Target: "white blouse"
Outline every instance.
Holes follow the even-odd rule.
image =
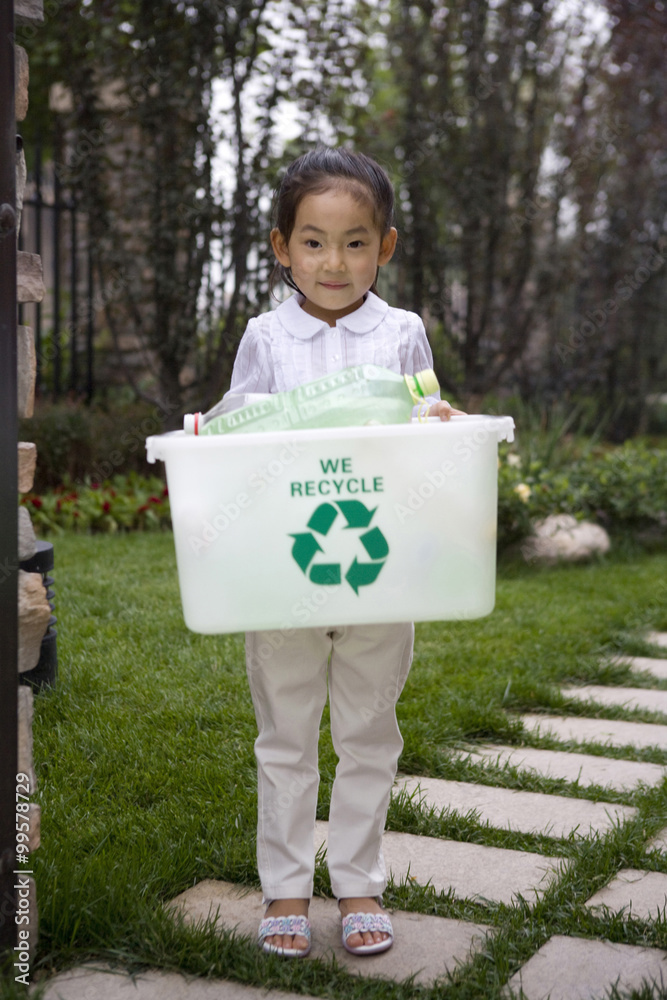
[[[233,370],[230,393],[266,393],[290,391],[299,385],[352,366],[370,363],[401,374],[411,374],[433,367],[432,353],[421,318],[415,313],[392,307],[373,293],[368,292],[360,308],[338,320],[335,327],[305,312],[301,306],[304,298],[297,292],[276,308],[250,320],[239,346]],[[433,402],[437,395],[429,397]]]

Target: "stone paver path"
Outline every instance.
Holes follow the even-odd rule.
[[[392,910],[391,917],[396,936],[395,945],[385,954],[374,956],[352,956],[345,951],[341,942],[341,921],[335,900],[317,898],[312,899],[310,911],[313,933],[312,958],[335,957],[338,963],[354,974],[400,981],[412,975],[416,983],[428,985],[469,961],[476,950],[483,946],[491,928],[470,922]],[[255,939],[264,910],[261,892],[244,892],[233,884],[206,879],[179,896],[170,904],[183,914],[188,921],[196,923],[214,916],[218,925]]]
[[[651,644],[660,647],[667,647],[667,632],[651,632],[646,637],[646,641]]]
[[[659,784],[667,774],[666,766],[600,756],[599,747],[667,748],[667,725],[534,713],[521,716],[527,734],[578,746],[576,751],[490,745],[471,747],[456,754],[486,768],[486,779],[506,766],[576,785],[580,796],[520,791],[469,781],[449,781],[406,775],[396,785],[413,795],[421,808],[473,813],[490,827],[557,837],[599,835],[637,815],[634,807],[581,798],[581,791],[591,785],[630,792]],[[396,882],[432,887],[463,900],[512,905],[520,895],[532,905],[567,869],[567,860],[550,855],[390,831],[382,839],[387,868]],[[339,913],[334,900],[315,898],[311,906],[314,958],[332,958],[354,975],[400,981],[411,976],[417,986],[430,986],[456,971],[460,973],[476,954],[488,947],[495,930],[487,924],[400,911],[391,913],[397,938],[393,948],[383,955],[365,958],[350,956],[341,946]],[[655,998],[667,997],[667,951],[610,942],[599,938],[553,935],[517,969],[503,988],[504,996],[536,1000],[603,1000],[615,984],[621,990],[638,989],[651,982]],[[60,974],[49,981],[44,1000],[261,1000],[267,990],[150,971],[132,978],[105,968],[84,967]],[[263,911],[261,895],[222,881],[202,881],[167,904],[194,924],[212,916],[219,925],[254,940]],[[618,914],[651,922],[666,911],[667,873],[624,868],[585,902],[593,915]],[[590,685],[561,689],[566,698],[592,705],[618,705],[667,713],[667,690]],[[627,657],[631,669],[660,681],[667,679],[667,660],[657,657]],[[667,826],[645,846],[647,850],[667,851]],[[316,824],[315,848],[326,845],[327,823]],[[648,640],[657,647],[667,648],[667,633],[652,633]],[[270,991],[281,1000],[296,1000],[295,994]],[[585,752],[592,743],[599,749],[595,754]]]
[[[398,781],[397,788],[413,795],[422,808],[440,811],[451,809],[465,814],[475,810],[481,823],[488,822],[490,826],[558,838],[566,838],[571,835],[585,837],[595,833],[603,834],[616,825],[635,816],[637,811],[632,807],[563,796],[521,791],[462,782],[412,777]]]
[[[644,982],[667,983],[667,952],[605,941],[562,936],[554,936],[509,980],[507,996],[518,997],[523,989],[523,1000],[602,1000],[607,997],[613,984],[626,990],[639,989]],[[664,992],[656,992],[656,998],[665,996]]]
[[[473,746],[469,751],[459,751],[457,756],[490,769],[511,766],[523,772],[528,772],[542,777],[563,779],[571,783],[584,787],[595,785],[621,791],[630,791],[642,785],[651,786],[658,785],[667,774],[667,767],[650,763],[613,759],[581,753],[499,745]]]
[[[665,827],[653,838],[647,844],[648,849],[655,849],[667,852],[667,827]]]
[[[141,972],[133,976],[104,966],[92,965],[57,974],[49,982],[40,1000],[267,1000],[268,995],[265,988],[252,987],[225,980],[211,980],[152,970]],[[304,1000],[304,995],[272,990],[270,995],[278,1000]]]
[[[633,673],[644,674],[648,674],[657,680],[667,680],[667,659],[662,659],[646,657],[623,657],[619,656],[613,661],[624,665],[628,665]]]
[[[587,703],[592,703],[604,706],[621,707],[628,709],[644,709],[656,713],[667,714],[667,691],[642,688],[636,688],[596,685],[587,685],[580,687],[569,687],[561,689],[561,694],[570,700]]]
[[[656,919],[662,915],[664,920],[665,909],[667,902],[667,873],[629,869],[622,869],[610,883],[588,900],[586,905],[593,909],[605,907],[616,913],[624,910],[628,916],[641,920]]]
[[[571,716],[567,717],[537,714],[525,714],[520,717],[527,731],[536,735],[544,736],[549,735],[563,742],[590,743],[619,747],[630,746],[640,749],[654,747],[667,751],[667,725],[648,724],[619,720],[611,720]]]
[[[561,858],[476,844],[388,831],[383,837],[382,846],[387,870],[399,884],[409,880],[423,886],[431,884],[438,892],[451,890],[456,898],[511,904],[520,896],[533,903],[549,886],[558,873],[564,870],[567,863]],[[316,849],[326,844],[327,823],[317,822],[316,827]]]

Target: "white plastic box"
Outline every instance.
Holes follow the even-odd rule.
[[[495,600],[497,509],[497,445],[500,440],[513,440],[513,418],[481,415],[406,424],[195,437],[176,432],[147,438],[148,461],[165,461],[185,625],[197,633],[221,633],[401,621],[471,619],[491,613]]]

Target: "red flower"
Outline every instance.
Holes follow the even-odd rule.
[[[149,504],[144,504],[138,508],[138,512],[142,512],[148,510],[150,506]]]
[[[73,513],[73,517],[75,518],[79,518],[80,516],[79,512],[78,511],[74,511]]]
[[[109,501],[108,500],[103,503],[103,504],[102,508],[104,512],[109,512],[111,507],[111,505]]]
[[[161,504],[162,502],[161,498],[155,496],[151,496],[149,499],[149,503],[156,504]]]
[[[168,489],[165,485],[165,487],[162,492],[162,496],[165,497],[169,496],[168,495]]]
[[[90,484],[91,489],[96,490],[97,490],[100,488],[100,484],[95,482],[94,482]]]
[[[38,497],[33,497],[30,501],[35,508],[40,509],[43,505],[43,501]]]

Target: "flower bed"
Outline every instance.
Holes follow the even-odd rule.
[[[628,442],[621,446],[563,463],[549,465],[538,459],[527,459],[510,447],[502,447],[499,465],[498,541],[501,549],[531,534],[531,522],[553,513],[567,513],[599,523],[611,532],[650,533],[653,539],[667,539],[667,449],[650,447],[643,442]],[[89,480],[65,484],[52,491],[24,495],[20,502],[29,507],[33,523],[38,534],[59,533],[65,530],[103,532],[169,529],[171,525],[167,490],[162,479],[131,473],[125,476],[118,475],[101,483]]]
[[[28,508],[37,534],[61,533],[66,530],[112,533],[121,530],[157,530],[171,527],[168,491],[163,481],[156,477],[146,478],[133,473],[126,476],[119,475],[102,483],[91,481],[64,484],[50,492],[25,494],[20,502]]]

